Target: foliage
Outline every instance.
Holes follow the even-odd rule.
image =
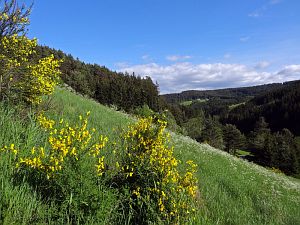
[[[176,122],[175,118],[172,113],[169,110],[165,110],[159,113],[156,113],[155,117],[162,119],[160,120],[166,121],[167,125],[167,129],[173,132],[180,134],[185,135],[187,134],[186,130],[182,127],[179,126]]]
[[[36,39],[30,39],[23,35],[19,36],[18,33],[24,31],[25,27],[28,23],[27,17],[30,11],[30,8],[24,13],[25,7],[19,8],[14,0],[10,2],[5,1],[5,7],[0,12],[0,30],[2,26],[0,38],[0,100],[17,101],[25,102],[29,104],[38,104],[41,102],[43,95],[50,95],[53,91],[58,82],[60,73],[59,68],[59,63],[62,61],[55,60],[53,55],[39,59],[38,62],[34,62],[30,59],[36,54],[35,48],[36,50],[37,43]]]
[[[296,139],[292,133],[288,129],[284,129],[281,131],[272,133],[270,129],[268,128],[268,124],[262,116],[255,125],[255,130],[251,134],[250,142],[250,146],[255,154],[255,161],[260,164],[269,167],[278,169],[287,174],[295,176],[299,176],[300,172],[300,156],[299,147]]]
[[[183,223],[192,215],[195,210],[198,192],[197,181],[195,174],[197,166],[190,160],[186,162],[187,168],[185,173],[181,174],[178,169],[180,161],[175,158],[173,154],[173,148],[167,147],[168,134],[164,132],[166,127],[166,123],[158,119],[156,127],[153,124],[153,118],[140,119],[137,124],[130,126],[128,131],[124,135],[123,139],[124,143],[122,149],[118,149],[116,153],[123,153],[119,158],[114,168],[111,183],[115,184],[114,186],[124,194],[120,207],[126,220],[131,224],[143,224],[156,223],[160,220],[160,223]]]
[[[122,205],[128,214],[124,219],[133,223],[143,224],[150,221],[163,221],[167,223],[185,221],[195,211],[198,190],[197,185],[197,180],[194,175],[197,166],[191,161],[187,161],[187,167],[185,173],[181,175],[177,169],[179,162],[173,155],[173,149],[165,145],[169,134],[164,133],[166,123],[158,119],[158,127],[153,126],[151,117],[147,119],[141,119],[136,125],[132,125],[125,134],[123,145],[117,146],[119,157],[114,166],[105,164],[102,150],[108,141],[107,137],[100,136],[97,140],[95,136],[96,129],[88,129],[88,112],[85,118],[79,115],[79,122],[74,127],[62,119],[58,122],[47,118],[42,113],[38,117],[38,121],[41,127],[46,133],[47,144],[43,146],[34,146],[29,150],[16,147],[14,143],[3,147],[0,152],[5,152],[13,158],[15,165],[16,182],[25,181],[38,191],[41,196],[48,201],[50,196],[52,201],[54,200],[60,210],[66,209],[73,215],[72,220],[82,221],[85,217],[97,212],[101,204],[97,196],[97,186],[106,180],[106,185],[113,186],[117,185]]]
[[[234,155],[236,155],[236,151],[243,147],[244,147],[245,141],[245,137],[235,126],[230,124],[226,124],[223,129],[223,136],[225,147],[225,151],[226,151]]]
[[[54,88],[58,82],[60,73],[59,69],[59,61],[54,59],[53,55],[41,59],[36,63],[29,61],[28,57],[35,53],[36,40],[31,40],[23,36],[12,35],[14,36],[1,38],[0,47],[1,51],[0,56],[0,62],[1,66],[0,73],[0,98],[9,100],[20,101],[24,101],[31,104],[38,104],[41,102],[43,95],[50,95],[54,90]]]
[[[86,64],[78,59],[74,59],[72,55],[68,55],[59,50],[52,49],[45,46],[39,46],[37,49],[37,58],[45,57],[52,54],[59,59],[63,59],[60,68],[62,73],[61,76],[63,82],[73,88],[78,93],[90,97],[103,104],[108,105],[114,105],[127,112],[133,112],[136,108],[148,105],[151,110],[158,111],[159,107],[158,85],[153,82],[150,77],[141,77],[134,74],[115,72],[103,66],[95,64]]]
[[[202,140],[203,142],[207,143],[212,146],[219,149],[223,149],[224,147],[223,134],[221,124],[214,118],[209,117],[205,122],[205,127],[203,131]]]
[[[49,146],[49,151],[45,150],[44,147],[34,148],[31,149],[31,156],[27,158],[20,158],[17,167],[21,167],[23,166],[38,170],[46,175],[47,179],[55,177],[62,170],[64,166],[71,166],[76,172],[76,167],[73,166],[79,161],[87,157],[87,155],[91,156],[97,160],[96,166],[98,175],[102,175],[104,167],[103,160],[103,156],[100,156],[100,151],[105,145],[107,141],[107,137],[100,136],[98,141],[92,140],[92,135],[96,131],[93,127],[92,131],[87,130],[88,118],[84,118],[80,115],[79,117],[80,123],[74,127],[70,126],[68,122],[64,122],[63,119],[55,127],[55,121],[47,118],[43,115],[39,115],[38,118],[40,124],[49,134],[48,140]],[[85,115],[89,117],[89,112]]]
[[[2,1],[2,0],[0,2],[0,38],[4,37],[5,36],[11,36],[17,34],[21,34],[21,35],[26,33],[26,28],[29,23],[29,16],[31,11],[31,7],[27,8],[26,7],[25,5],[20,6],[17,4],[17,0],[6,0]]]
[[[233,88],[229,88],[213,90],[189,90],[178,93],[166,94],[162,96],[166,99],[167,103],[179,103],[185,101],[195,100],[200,99],[213,99],[230,100],[234,100],[243,101],[251,96],[257,96],[261,94],[271,90],[275,90],[281,87],[283,85],[280,83],[276,83],[272,84],[268,84],[256,86],[249,87]]]
[[[143,106],[135,108],[134,110],[134,114],[140,117],[150,117],[154,115],[154,111],[150,109],[148,105],[143,105]]]
[[[196,175],[199,180],[199,190],[201,197],[201,204],[195,212],[195,220],[188,221],[186,225],[199,224],[207,225],[216,224],[224,225],[231,224],[300,224],[300,218],[299,210],[300,204],[300,185],[299,180],[284,175],[276,174],[257,165],[236,158],[209,146],[198,143],[189,138],[172,133],[171,144],[174,148],[174,156],[183,162],[193,159],[199,165]],[[86,179],[78,179],[74,181],[84,186],[86,182],[87,193],[92,193],[96,191],[100,210],[81,220],[75,221],[73,217],[79,218],[84,211],[67,210],[69,205],[74,209],[75,202],[80,202],[75,194],[66,199],[64,208],[59,207],[53,201],[50,194],[47,202],[40,199],[38,193],[25,182],[15,185],[10,172],[14,166],[9,159],[9,155],[1,153],[0,162],[0,224],[6,225],[15,224],[102,224],[114,224],[112,219],[117,213],[115,209],[119,204],[121,199],[117,198],[116,189],[111,186],[94,186],[89,184]],[[124,128],[134,122],[133,118],[123,113],[117,112],[94,101],[62,89],[58,89],[54,92],[52,103],[54,107],[46,115],[58,122],[62,116],[72,124],[76,124],[78,120],[78,113],[84,115],[86,111],[91,111],[88,123],[91,127],[101,128],[101,132],[109,137],[109,141],[103,151],[109,150],[105,157],[117,157],[110,150],[109,144],[120,139],[118,131],[113,133],[113,129]],[[43,132],[38,127],[34,120],[30,116],[26,119],[11,108],[0,103],[0,145],[9,145],[13,142],[18,149],[30,149],[34,146],[42,146],[48,141],[43,139]],[[123,220],[118,223],[125,225],[127,221]],[[81,206],[86,206],[87,202],[82,202]],[[105,173],[99,179],[105,179]],[[155,224],[159,224],[158,220]]]
[[[50,199],[56,203],[60,210],[68,210],[73,221],[82,221],[85,217],[97,212],[101,204],[99,193],[99,177],[101,177],[104,171],[104,157],[101,152],[107,142],[107,138],[100,135],[99,139],[95,137],[95,129],[88,129],[88,120],[89,112],[85,117],[79,116],[79,123],[74,126],[70,126],[69,123],[62,120],[58,123],[42,115],[38,115],[38,120],[42,128],[46,133],[48,143],[43,146],[34,146],[31,150],[23,149],[20,145],[20,149],[16,148],[14,142],[9,146],[4,146],[0,152],[5,152],[9,153],[14,157],[15,165],[16,182],[21,182],[26,181],[45,199],[49,201]]]
[[[221,149],[225,146],[225,150],[234,154],[237,149],[241,149],[251,152],[251,155],[245,156],[246,159],[267,167],[275,167],[292,176],[298,177],[300,172],[299,169],[300,154],[298,144],[295,137],[291,138],[292,135],[299,136],[299,119],[300,81],[292,81],[281,84],[272,84],[253,87],[200,91],[188,91],[178,94],[171,94],[162,96],[164,107],[168,108],[173,114],[177,122],[187,130],[189,136],[200,142],[206,142],[215,147]],[[199,98],[208,100],[204,102],[194,100],[192,104],[188,106],[179,105],[179,101],[196,99]],[[242,132],[248,137],[246,142]],[[215,122],[211,121],[210,117],[214,118]],[[202,126],[201,121],[206,121]],[[289,132],[283,131],[287,128]],[[269,121],[267,125],[265,121]]]
[[[228,117],[225,117],[221,120],[225,123],[235,124],[243,133],[248,133],[254,129],[255,122],[262,116],[268,121],[269,125],[272,132],[276,132],[281,130],[287,128],[295,135],[300,135],[300,120],[298,115],[300,114],[300,81],[293,81],[284,83],[280,88],[275,90],[267,92],[256,97],[242,105],[235,108],[229,113]]]
[[[152,110],[146,105],[144,105],[144,106],[136,108],[133,113],[138,116],[138,117],[143,118],[155,117],[157,122],[157,118],[158,119],[165,121],[167,125],[167,129],[173,132],[184,134],[186,134],[185,130],[177,124],[175,119],[171,112],[169,110],[165,110],[160,112],[155,112]]]
[[[203,131],[205,127],[205,119],[203,113],[198,116],[190,119],[186,122],[183,125],[183,126],[187,132],[189,137],[190,137],[198,141],[201,141],[202,139]]]

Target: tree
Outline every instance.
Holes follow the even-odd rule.
[[[297,156],[297,144],[293,134],[287,129],[283,129],[281,132],[277,132],[274,136],[274,142],[275,140],[274,148],[274,152],[275,156],[271,162],[270,161],[271,166],[273,166],[280,169],[286,173],[289,174],[295,174],[299,173],[299,160]]]
[[[244,146],[245,138],[244,136],[234,125],[230,124],[226,124],[223,129],[223,136],[225,147],[225,151],[226,151],[234,155],[236,154],[236,151]]]
[[[224,148],[223,137],[221,126],[221,124],[215,119],[210,117],[206,120],[205,125],[205,127],[203,131],[202,140],[203,141],[216,148],[222,149]]]
[[[31,10],[32,6],[31,6],[27,8],[24,4],[21,6],[18,5],[16,0],[6,0],[4,1],[0,0],[0,38],[4,37],[5,36],[11,36],[15,34],[24,35],[26,34],[27,30],[26,28],[29,23],[29,17]]]
[[[200,112],[203,112],[196,117],[190,119],[186,122],[183,125],[183,126],[187,132],[190,137],[198,141],[202,140],[201,139],[203,130],[205,126],[205,120],[203,111]]]
[[[263,118],[259,118],[261,119],[255,124],[255,129],[252,133],[251,143],[256,155],[257,161],[264,166],[277,168],[281,170],[285,173],[289,175],[299,175],[300,170],[299,165],[299,155],[296,138],[294,136],[289,130],[285,128],[281,132],[272,133],[268,127],[268,125]]]
[[[270,162],[273,160],[274,156],[274,150],[273,152],[274,146],[274,138],[272,134],[270,129],[268,128],[268,124],[265,120],[264,117],[260,117],[258,121],[255,123],[255,127],[253,132],[251,132],[250,137],[250,146],[252,150],[254,150],[258,162],[264,165],[270,165]]]
[[[268,126],[269,126],[264,117],[260,117],[258,121],[255,124],[255,126],[254,131],[250,134],[252,140],[251,141],[252,148],[257,149],[263,149],[264,145],[265,145],[265,141],[267,137],[271,132],[271,131]]]

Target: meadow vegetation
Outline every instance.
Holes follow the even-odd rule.
[[[13,1],[4,1],[4,6],[0,18],[2,30],[0,44],[0,79],[0,224],[299,224],[300,181],[235,158],[226,153],[171,132],[167,130],[167,119],[164,115],[156,114],[146,107],[139,109],[140,114],[151,113],[149,117],[137,119],[99,104],[93,100],[82,97],[57,86],[60,81],[60,61],[52,55],[36,60],[36,40],[27,39],[25,30],[30,12]]]
[[[63,118],[71,124],[78,124],[79,119],[78,115],[90,111],[87,128],[91,129],[96,126],[95,136],[105,135],[109,140],[101,152],[109,165],[113,168],[111,175],[105,178],[105,174],[97,178],[97,185],[89,173],[84,173],[87,164],[82,169],[84,179],[75,176],[79,174],[68,174],[75,177],[73,181],[74,189],[63,202],[56,199],[50,194],[45,199],[40,191],[29,182],[25,182],[14,175],[15,169],[14,154],[1,154],[1,166],[6,169],[1,171],[1,214],[1,223],[8,224],[26,224],[30,223],[37,224],[45,223],[54,224],[108,224],[112,223],[121,224],[131,224],[136,211],[127,207],[130,200],[128,196],[135,197],[132,193],[138,190],[129,188],[131,170],[119,173],[115,162],[119,163],[119,170],[122,170],[122,162],[125,163],[129,156],[124,157],[126,148],[115,148],[121,144],[120,133],[136,120],[121,112],[116,111],[62,89],[57,89],[51,102],[51,107],[46,114],[56,122]],[[198,180],[197,188],[198,190],[196,208],[194,216],[186,218],[185,224],[298,224],[300,216],[299,209],[300,184],[299,180],[276,173],[254,164],[234,157],[224,152],[204,144],[200,144],[190,138],[171,133],[170,146],[174,146],[174,156],[178,160],[185,162],[192,159],[198,166],[195,174]],[[44,146],[47,141],[47,137],[37,121],[33,119],[32,114],[16,116],[14,108],[1,105],[1,116],[0,145],[10,147],[10,143],[15,143],[15,149],[28,149],[26,157],[31,157],[31,149],[35,146]],[[123,185],[107,185],[112,179],[116,180],[116,173],[126,181]],[[158,219],[159,210],[156,214],[152,211],[152,218],[148,218],[148,222],[156,224],[167,222]],[[89,204],[98,204],[96,212],[88,208]],[[187,166],[183,165],[177,169],[183,175]],[[123,150],[121,155],[113,154],[116,149]],[[135,185],[140,181],[135,180]],[[90,202],[86,201],[90,196]],[[138,172],[139,168],[134,169]]]

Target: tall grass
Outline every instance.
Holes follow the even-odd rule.
[[[39,220],[46,221],[46,212],[35,193],[25,184],[17,186],[13,184],[12,173],[14,168],[11,162],[11,157],[7,155],[2,154],[0,160],[0,224],[27,224]],[[40,136],[37,128],[34,124],[30,122],[30,116],[23,118],[18,117],[15,111],[9,106],[1,104],[0,107],[0,146],[6,145],[9,143],[15,143],[19,147],[26,147],[33,146],[34,142],[38,142]]]
[[[275,173],[256,165],[233,157],[226,153],[215,149],[207,145],[200,144],[186,137],[172,134],[172,142],[175,147],[175,155],[182,161],[193,159],[198,165],[198,174],[201,204],[197,213],[196,220],[189,224],[294,224],[300,224],[300,184],[299,180]],[[68,212],[57,212],[55,204],[42,201],[39,195],[26,184],[15,185],[11,175],[12,167],[9,158],[0,158],[0,224],[66,224],[77,223],[68,219]],[[91,110],[90,125],[97,128],[100,133],[107,135],[112,142],[118,140],[118,132],[133,122],[132,118],[125,114],[101,105],[92,100],[86,99],[64,90],[58,89],[54,95],[47,114],[56,119],[67,118],[70,122],[78,120],[78,115]],[[13,109],[0,104],[0,146],[9,143],[15,143],[19,147],[29,148],[44,141],[44,137],[30,116],[17,117]],[[106,187],[103,191],[103,213],[86,219],[86,224],[109,224],[114,213],[115,207],[118,203],[113,191]]]

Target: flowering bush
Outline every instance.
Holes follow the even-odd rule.
[[[48,151],[45,152],[45,147],[38,147],[40,148],[33,147],[31,150],[31,155],[24,158],[20,157],[17,167],[27,167],[38,170],[46,175],[47,179],[60,175],[60,171],[65,167],[73,167],[76,171],[76,162],[86,158],[87,157],[92,158],[95,162],[95,171],[101,176],[104,169],[104,157],[100,155],[100,150],[104,147],[108,140],[107,137],[100,136],[97,141],[91,139],[96,130],[93,128],[91,131],[87,129],[89,111],[84,119],[80,114],[79,119],[79,124],[74,127],[70,126],[68,122],[64,122],[63,118],[57,125],[54,120],[49,119],[42,114],[38,116],[38,120],[43,129],[49,133],[48,141],[49,147]]]
[[[166,122],[160,120],[156,121],[157,125],[153,125],[153,118],[151,118],[142,119],[136,124],[129,127],[123,138],[124,144],[122,149],[115,152],[123,152],[123,156],[117,157],[119,160],[114,167],[115,170],[112,177],[112,182],[124,195],[121,207],[127,212],[123,213],[128,216],[127,220],[131,217],[129,222],[133,224],[146,224],[150,222],[160,221],[164,223],[181,223],[195,211],[195,204],[197,200],[197,181],[194,174],[196,171],[196,165],[191,161],[186,162],[187,168],[185,173],[181,174],[178,169],[180,161],[175,158],[173,154],[173,148],[167,146],[169,134],[165,132]]]
[[[27,24],[28,26],[30,22],[29,20],[29,16],[31,12],[31,7],[26,7],[24,3],[21,7],[17,2],[17,0],[3,0],[5,1],[0,1],[0,37],[6,36],[10,36],[14,34],[25,34],[27,30],[26,31]]]
[[[48,95],[52,93],[58,81],[60,73],[59,68],[60,61],[54,59],[53,55],[41,59],[36,62],[32,59],[36,56],[37,39],[30,39],[26,37],[26,28],[29,24],[29,16],[31,11],[31,7],[26,9],[25,5],[19,6],[16,0],[7,0],[5,1],[0,1],[0,99],[23,101],[30,104],[40,104],[43,95]]]
[[[97,209],[100,197],[97,193],[99,182],[117,190],[120,203],[118,209],[122,216],[114,218],[116,223],[140,224],[159,223],[169,224],[184,223],[191,218],[197,207],[198,193],[198,182],[195,176],[197,166],[190,160],[184,164],[185,171],[180,170],[182,163],[173,156],[173,148],[168,146],[169,133],[165,132],[166,122],[156,119],[155,123],[153,118],[140,119],[136,124],[130,126],[127,131],[122,134],[120,144],[113,143],[114,148],[112,160],[106,160],[102,151],[108,141],[107,137],[102,136],[95,138],[95,129],[88,129],[89,112],[83,117],[79,115],[79,123],[73,126],[63,120],[57,122],[48,118],[42,114],[38,116],[38,122],[47,135],[47,142],[45,146],[34,147],[28,151],[16,149],[14,145],[4,146],[0,152],[6,151],[12,155],[16,163],[17,174],[23,182],[23,178],[39,191],[42,196],[54,198],[61,206],[67,202],[68,211],[80,212],[85,208],[89,214]]]
[[[96,129],[88,129],[88,122],[89,112],[84,116],[79,116],[79,122],[73,126],[62,119],[58,122],[52,120],[41,114],[37,119],[42,129],[45,131],[47,142],[44,146],[36,146],[31,149],[17,149],[14,144],[3,147],[0,151],[10,154],[15,162],[15,175],[16,182],[28,182],[42,197],[55,202],[60,210],[66,209],[74,215],[90,214],[98,210],[101,205],[101,199],[103,196],[100,191],[98,182],[104,171],[104,157],[101,151],[105,146],[108,141],[107,137],[102,136],[96,137]]]
[[[31,40],[24,36],[19,36],[15,34],[11,36],[5,36],[0,38],[0,100],[4,98],[10,100],[20,100],[32,104],[38,104],[42,101],[42,96],[51,94],[58,82],[60,73],[59,69],[59,65],[61,61],[55,60],[53,55],[41,59],[36,63],[29,59],[36,53],[35,49],[37,45],[36,39]]]

